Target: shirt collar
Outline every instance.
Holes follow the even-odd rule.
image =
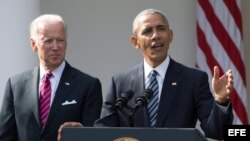
[[[53,74],[53,78],[54,77],[59,80],[60,80],[60,78],[65,67],[65,61],[63,61],[60,65],[60,66],[56,68],[56,69],[51,72]],[[40,64],[40,80],[42,80],[46,72],[46,71],[41,63]]]
[[[145,59],[144,60],[144,76],[146,79],[151,71],[152,70],[156,70],[161,78],[165,78],[166,71],[169,65],[170,59],[170,58],[168,55],[165,60],[159,65],[155,68],[153,68],[147,63]]]

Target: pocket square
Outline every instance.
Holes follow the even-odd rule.
[[[178,85],[177,84],[177,82],[172,82],[172,86]]]
[[[67,100],[63,103],[62,104],[63,106],[66,105],[76,104],[77,102],[75,100],[69,101]]]

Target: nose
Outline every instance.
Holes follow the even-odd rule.
[[[52,45],[52,49],[58,49],[59,45],[59,44],[57,40],[53,40]]]
[[[159,32],[156,30],[154,30],[152,36],[152,40],[160,39],[159,38]]]

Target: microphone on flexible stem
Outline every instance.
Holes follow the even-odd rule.
[[[150,89],[147,89],[142,93],[143,94],[136,99],[136,105],[135,103],[134,108],[137,112],[138,109],[146,104],[147,104],[148,100],[152,97],[153,93],[154,92]]]
[[[120,97],[117,98],[116,103],[115,105],[116,109],[121,110],[123,106],[127,104],[128,101],[132,98],[134,94],[132,90],[128,90],[128,91],[121,93]]]
[[[150,89],[147,89],[143,91],[142,95],[136,98],[136,103],[132,109],[129,115],[129,121],[130,127],[134,127],[134,117],[137,110],[143,106],[147,104],[148,100],[152,97],[153,93],[154,92]]]

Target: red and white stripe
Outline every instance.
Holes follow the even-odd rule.
[[[234,80],[234,89],[232,94],[230,98],[233,106],[234,118],[234,124],[248,124],[247,109],[246,77],[245,68],[243,58],[243,48],[241,12],[241,0],[198,0],[197,5],[197,42],[198,40],[197,49],[197,66],[201,69],[207,72],[211,81],[213,74],[213,68],[216,64],[218,66],[223,75],[228,69],[232,69]]]

